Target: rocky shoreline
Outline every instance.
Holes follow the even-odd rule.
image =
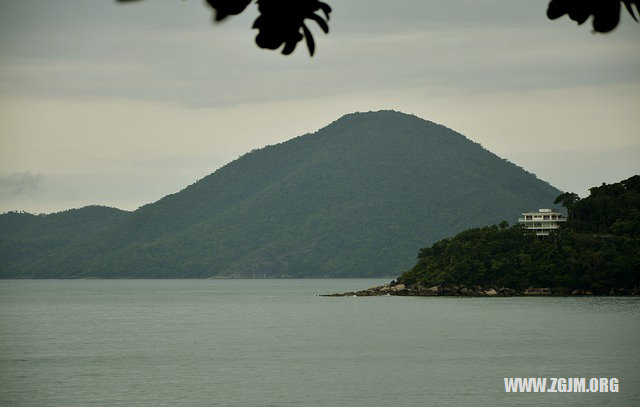
[[[325,297],[356,297],[390,295],[403,296],[466,296],[473,297],[496,296],[587,296],[598,295],[627,296],[640,295],[640,290],[636,289],[635,290],[619,288],[611,289],[607,291],[555,288],[529,288],[522,290],[517,290],[505,287],[499,288],[490,287],[486,288],[478,286],[472,287],[467,287],[463,285],[441,285],[429,287],[425,287],[420,284],[406,286],[395,281],[393,281],[388,284],[372,287],[364,290],[318,295]]]

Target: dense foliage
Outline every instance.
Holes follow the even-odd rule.
[[[301,277],[391,276],[411,266],[412,257],[421,246],[468,228],[497,222],[509,216],[515,219],[525,208],[549,206],[560,191],[513,164],[500,158],[452,130],[413,116],[391,111],[348,114],[315,133],[301,136],[283,143],[250,152],[183,190],[131,212],[92,208],[44,216],[10,214],[0,215],[0,277],[151,277],[155,278],[227,276],[262,277],[285,275]]]
[[[529,287],[559,287],[607,291],[613,288],[633,288],[640,284],[640,176],[635,176],[621,182],[590,189],[590,196],[581,200],[574,194],[561,194],[556,201],[568,205],[568,222],[560,231],[547,237],[541,238],[517,225],[510,227],[492,226],[467,230],[450,239],[444,239],[419,251],[417,264],[398,279],[405,284],[419,283],[426,286],[441,285],[460,285],[490,287],[507,287],[518,289]]]

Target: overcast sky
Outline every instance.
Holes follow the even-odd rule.
[[[566,17],[552,22],[545,15],[548,0],[460,0],[450,1],[327,0],[333,8],[328,36],[310,21],[316,40],[316,55],[311,59],[302,42],[291,57],[256,48],[251,24],[256,15],[255,7],[223,24],[212,25],[210,9],[200,0],[147,0],[123,5],[107,0],[0,0],[0,211],[21,210],[38,213],[97,204],[133,209],[179,190],[248,151],[314,131],[349,112],[388,109],[406,112],[448,126],[559,188],[586,196],[588,187],[618,180],[640,173],[640,26],[625,15],[619,28],[606,36],[593,34],[589,25],[578,26]]]

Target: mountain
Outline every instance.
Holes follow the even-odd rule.
[[[393,111],[348,114],[316,132],[248,153],[184,189],[132,212],[96,207],[39,216],[11,213],[0,216],[0,278],[75,277],[122,277],[159,278],[224,276],[245,277],[297,276],[365,277],[397,275],[411,266],[419,248],[467,228],[506,220],[514,221],[522,211],[550,206],[560,191],[517,166],[497,156],[453,130],[417,117]]]

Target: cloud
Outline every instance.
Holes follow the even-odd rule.
[[[40,173],[35,174],[29,171],[23,172],[15,172],[7,174],[0,174],[0,196],[6,199],[28,195],[41,191],[43,187],[42,184],[43,177]]]
[[[315,30],[319,53],[310,59],[302,46],[290,57],[258,49],[253,42],[255,31],[251,30],[252,14],[236,16],[223,24],[213,25],[210,21],[210,10],[196,2],[143,2],[126,5],[62,1],[52,4],[12,6],[5,13],[26,21],[23,25],[7,20],[10,28],[0,28],[0,49],[0,92],[8,97],[91,100],[123,99],[176,104],[192,108],[223,107],[280,100],[332,97],[374,89],[388,93],[409,89],[420,89],[431,94],[473,93],[637,82],[640,57],[637,51],[637,27],[625,25],[610,36],[593,36],[561,21],[551,22],[545,17],[546,1],[520,2],[461,0],[454,3],[409,0],[400,4],[379,0],[339,2],[334,0],[330,34],[324,35]]]
[[[619,170],[603,164],[595,171],[583,172],[583,157],[564,153],[565,159],[545,159],[551,151],[569,151],[578,147],[616,159],[619,150],[637,147],[636,112],[640,99],[640,53],[636,52],[639,26],[628,17],[613,34],[593,35],[567,18],[549,22],[545,14],[548,1],[460,0],[453,2],[414,0],[393,3],[386,0],[327,0],[333,8],[329,35],[323,35],[313,21],[309,25],[317,41],[317,54],[310,59],[303,44],[289,57],[256,48],[252,26],[256,7],[221,24],[211,24],[211,10],[201,1],[134,2],[121,6],[112,1],[59,0],[34,2],[2,1],[0,24],[0,175],[0,206],[41,211],[57,210],[89,203],[101,203],[131,209],[183,187],[247,151],[314,131],[348,112],[390,108],[403,111],[449,126],[506,158],[520,158],[525,167],[564,189],[577,190],[626,173],[640,152],[634,148]],[[573,181],[581,171],[589,176],[578,182]]]

